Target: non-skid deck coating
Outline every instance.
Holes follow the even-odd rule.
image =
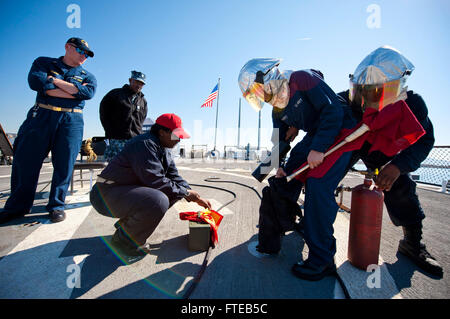
[[[110,243],[116,219],[101,216],[90,206],[87,185],[82,190],[77,182],[75,195],[68,197],[67,219],[61,223],[53,224],[48,222],[45,214],[40,214],[45,203],[45,191],[41,194],[33,213],[0,227],[0,298],[182,298],[191,285],[205,257],[205,252],[193,252],[188,249],[188,222],[179,219],[179,212],[200,210],[196,204],[180,201],[169,210],[156,230],[148,240],[152,248],[151,253],[143,258],[133,258],[125,255]],[[258,183],[250,174],[255,164],[242,163],[231,167],[233,163],[217,164],[204,162],[196,163],[181,162],[177,164],[181,175],[190,183],[222,187],[237,194],[236,200],[221,210],[224,218],[219,228],[219,245],[211,251],[207,268],[190,298],[286,298],[345,298],[344,292],[335,277],[328,277],[315,283],[301,280],[291,274],[290,269],[295,262],[307,256],[307,248],[301,236],[295,232],[287,233],[283,240],[282,249],[278,256],[263,256],[256,252],[258,213],[260,201],[254,190],[224,181],[240,182],[254,187],[260,193],[265,184]],[[335,224],[338,251],[336,257],[338,272],[351,298],[403,298],[397,279],[392,277],[389,271],[390,265],[380,256],[379,276],[355,268],[348,263],[346,256],[349,216],[345,213],[338,213]],[[210,199],[215,210],[234,198],[230,193],[205,187],[193,186],[204,197]],[[360,176],[350,175],[344,181],[349,187],[361,182]],[[442,280],[430,278],[428,282],[441,288]],[[204,182],[204,178],[216,177],[215,183]],[[380,288],[372,288],[375,280],[379,280]],[[443,201],[448,203],[448,195],[441,194]],[[350,194],[346,193],[345,202],[349,205]],[[448,254],[448,245],[442,251]],[[426,294],[424,298],[434,297]]]

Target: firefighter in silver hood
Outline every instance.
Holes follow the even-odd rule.
[[[350,77],[350,90],[338,94],[351,106],[354,116],[360,121],[364,112],[368,108],[374,108],[380,110],[384,107],[399,100],[404,100],[426,132],[418,141],[393,157],[388,157],[377,150],[368,154],[371,145],[366,142],[360,150],[353,153],[351,164],[355,163],[361,158],[369,169],[381,169],[376,181],[377,186],[384,191],[384,201],[391,220],[395,226],[401,226],[405,237],[399,241],[398,251],[409,258],[421,268],[438,277],[443,277],[443,269],[436,260],[427,250],[425,245],[422,241],[422,221],[425,217],[416,190],[416,184],[412,179],[410,173],[416,171],[427,157],[434,145],[434,136],[432,123],[428,116],[428,109],[421,96],[406,88],[406,80],[414,69],[414,65],[396,49],[388,46],[382,46],[371,53],[358,65],[355,71]]]
[[[294,146],[286,163],[282,163],[275,176],[268,179],[270,186],[264,188],[260,211],[258,243],[257,251],[265,253],[277,253],[280,249],[280,237],[293,224],[288,222],[298,210],[296,206],[301,189],[305,186],[305,202],[302,223],[305,241],[309,249],[308,259],[292,266],[292,271],[296,277],[314,281],[335,273],[336,267],[334,260],[336,249],[336,241],[333,235],[333,225],[338,209],[333,193],[343,176],[350,159],[350,153],[342,155],[322,178],[308,178],[305,183],[295,179],[287,183],[286,176],[291,174],[306,161],[312,169],[318,166],[323,162],[325,152],[334,142],[336,137],[343,128],[352,128],[356,123],[352,117],[350,108],[340,102],[339,98],[325,82],[320,71],[309,69],[282,72],[278,69],[281,59],[257,58],[247,62],[241,70],[238,81],[242,94],[253,108],[260,110],[264,102],[269,103],[273,108],[272,116],[274,132],[278,132],[278,139],[271,139],[273,143],[292,142],[300,130],[307,132],[302,140]],[[286,220],[280,220],[280,214],[287,215]],[[272,225],[283,225],[275,230]],[[270,219],[275,215],[277,220]]]

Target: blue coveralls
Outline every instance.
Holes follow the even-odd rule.
[[[295,127],[306,132],[304,138],[294,146],[284,167],[285,173],[289,175],[307,161],[308,154],[312,150],[324,153],[334,143],[337,136],[342,128],[352,128],[357,124],[353,118],[349,107],[341,103],[337,96],[316,72],[312,70],[302,70],[292,73],[289,84],[291,97],[286,108],[280,111],[275,109],[272,114],[274,128],[278,128],[280,140],[284,140],[287,129],[291,126]],[[308,178],[305,185],[304,224],[304,239],[309,249],[308,261],[317,266],[332,263],[336,250],[336,241],[333,235],[333,225],[338,209],[334,196],[334,192],[340,181],[345,175],[346,169],[350,159],[351,153],[344,153],[322,178]],[[298,200],[303,184],[294,178],[286,187],[285,196],[294,202]]]
[[[418,169],[423,161],[425,160],[432,149],[435,142],[433,126],[431,121],[428,116],[428,110],[424,101],[420,95],[412,91],[407,91],[407,98],[405,101],[415,116],[426,132],[420,139],[406,149],[393,157],[389,157],[378,151],[368,154],[371,145],[366,142],[360,150],[353,152],[351,163],[349,168],[361,158],[366,166],[371,169],[379,168],[389,162],[393,164],[399,169],[401,174],[392,186],[390,191],[384,191],[384,201],[391,220],[395,226],[406,226],[415,225],[421,222],[425,217],[423,210],[416,192],[416,182],[413,181],[409,173]],[[354,117],[358,120],[362,120],[362,109],[358,106],[352,106]],[[339,96],[344,99],[345,103],[350,104],[348,97],[348,91],[339,92]]]
[[[156,228],[166,212],[173,204],[187,195],[190,188],[189,184],[179,175],[169,149],[162,147],[157,136],[149,132],[137,136],[128,141],[123,150],[117,155],[99,175],[108,182],[96,182],[90,194],[90,200],[94,208],[103,215],[120,219],[119,223],[123,230],[139,245],[143,245]]]
[[[90,99],[94,96],[97,84],[95,77],[80,66],[72,67],[63,63],[62,58],[39,57],[33,63],[28,76],[28,82],[31,89],[37,92],[36,103],[29,111],[26,119],[20,127],[13,146],[14,153],[11,180],[11,193],[3,210],[25,214],[29,212],[32,206],[43,161],[51,150],[52,164],[54,169],[49,199],[46,209],[50,212],[57,210],[64,210],[66,193],[71,179],[74,163],[80,150],[82,140],[84,123],[82,113],[55,111],[39,107],[38,103],[59,107],[73,109],[83,109],[86,100]],[[72,95],[75,99],[56,98],[46,95],[46,90],[57,89],[55,85],[47,80],[48,75],[64,80],[73,84],[78,88],[78,93]]]

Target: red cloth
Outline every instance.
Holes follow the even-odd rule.
[[[426,133],[404,100],[400,100],[395,103],[389,104],[380,111],[370,108],[365,111],[362,121],[353,129],[342,129],[333,145],[329,149],[334,147],[359,128],[363,123],[369,126],[370,130],[358,138],[344,145],[340,148],[326,157],[321,165],[311,170],[308,169],[295,177],[297,179],[303,182],[310,177],[318,178],[323,177],[344,152],[359,150],[366,141],[372,145],[368,152],[379,151],[390,157],[391,157],[413,144]],[[300,167],[296,171],[307,165],[307,162]]]
[[[211,234],[211,243],[213,244],[213,248],[218,242],[218,236],[217,232],[218,228],[223,218],[223,216],[217,212],[213,210],[205,209],[204,211],[198,212],[184,212],[180,213],[180,220],[187,220],[199,222],[205,222],[210,224]]]

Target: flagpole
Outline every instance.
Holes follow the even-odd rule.
[[[260,137],[261,121],[261,110],[259,111],[258,126],[258,137],[257,150],[260,150]]]
[[[237,146],[239,149],[240,145],[240,131],[241,115],[241,98],[239,98],[239,109],[238,126],[238,135]]]
[[[214,143],[214,147],[213,151],[217,150],[216,149],[216,143],[217,131],[218,117],[219,101],[220,83],[220,78],[219,76],[218,83],[217,101],[216,115],[215,132]]]

